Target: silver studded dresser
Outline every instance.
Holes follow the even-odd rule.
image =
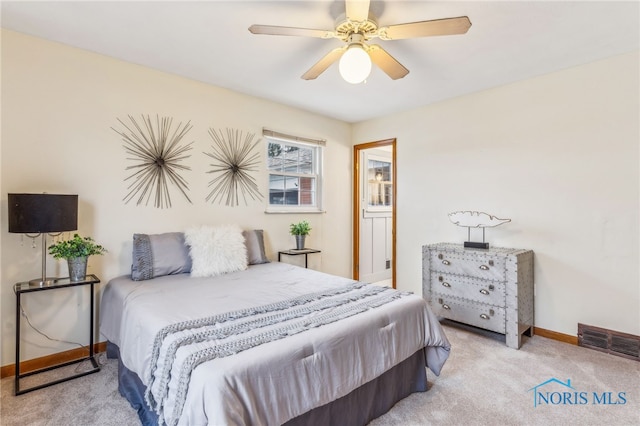
[[[489,330],[506,335],[506,343],[508,347],[519,349],[521,345],[521,336],[526,333],[529,337],[533,335],[534,309],[533,251],[529,250],[502,248],[480,249],[464,248],[461,244],[440,243],[423,246],[423,295],[437,316]]]

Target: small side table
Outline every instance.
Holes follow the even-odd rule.
[[[281,255],[295,256],[300,255],[304,255],[305,257],[305,268],[307,268],[308,262],[308,254],[317,253],[321,253],[321,250],[313,249],[309,248],[307,249],[292,249],[278,252],[278,262],[282,261],[281,260]]]
[[[36,286],[32,285],[28,282],[21,282],[14,285],[14,291],[16,295],[16,350],[15,373],[15,396],[90,374],[100,371],[100,367],[94,355],[94,285],[100,283],[99,278],[92,274],[88,274],[83,281],[76,281],[72,282],[69,278],[59,278],[52,284],[44,286]],[[20,371],[20,345],[21,323],[21,296],[26,293],[52,290],[77,286],[90,285],[90,301],[89,356],[52,366],[21,374]],[[90,360],[93,368],[79,373],[24,389],[20,389],[20,379],[37,374],[74,364],[82,362],[87,360]]]

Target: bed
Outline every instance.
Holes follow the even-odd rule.
[[[100,330],[108,342],[108,356],[119,358],[119,389],[137,411],[143,424],[194,425],[364,424],[386,412],[399,400],[414,392],[427,390],[425,366],[438,375],[449,354],[450,345],[437,319],[420,296],[265,259],[262,241],[253,247],[244,232],[245,268],[210,276],[198,276],[196,257],[167,252],[166,243],[151,262],[150,278],[140,279],[135,265],[131,274],[110,280],[101,297]],[[161,257],[179,263],[178,271],[166,274],[157,267]],[[159,246],[147,237],[145,253],[157,251]],[[136,244],[134,235],[134,266],[136,262]]]

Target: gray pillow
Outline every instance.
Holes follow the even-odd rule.
[[[247,249],[247,259],[249,265],[261,264],[270,262],[266,256],[265,251],[264,245],[263,230],[246,230],[242,232],[245,238],[245,242]]]
[[[191,260],[188,247],[185,243],[184,233],[180,232],[170,232],[172,233],[154,234],[133,234],[133,253],[131,278],[137,281],[142,280],[146,280],[161,276],[174,274],[187,273],[191,272]]]

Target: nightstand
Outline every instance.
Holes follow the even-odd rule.
[[[52,284],[44,286],[36,286],[32,285],[28,282],[21,282],[14,285],[14,291],[16,295],[16,344],[15,367],[15,395],[19,395],[100,371],[100,367],[95,358],[94,353],[94,286],[101,282],[97,276],[91,274],[86,276],[84,280],[71,282],[69,278],[59,278]],[[21,298],[24,294],[29,293],[53,290],[64,288],[74,287],[77,286],[90,286],[89,351],[89,356],[22,374],[20,372],[20,346],[21,324]],[[93,367],[88,370],[44,383],[25,389],[20,389],[20,379],[74,364],[89,360]]]
[[[321,250],[313,249],[309,248],[307,249],[292,249],[278,252],[278,262],[282,261],[281,260],[281,255],[295,256],[300,255],[304,255],[305,257],[305,268],[307,268],[308,262],[307,263],[308,258],[308,254],[317,253],[321,253]]]

